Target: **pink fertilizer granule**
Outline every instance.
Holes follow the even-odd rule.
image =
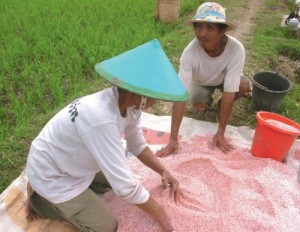
[[[296,150],[294,153],[294,156],[295,160],[300,160],[300,150]]]
[[[177,205],[170,196],[168,190],[163,190],[160,178],[155,172],[147,168],[136,159],[130,160],[133,171],[155,199],[165,208],[171,219],[176,232],[223,232],[284,231],[300,231],[300,188],[297,182],[297,174],[295,170],[280,162],[270,159],[259,158],[252,156],[249,150],[238,148],[226,154],[211,145],[212,136],[196,136],[188,142],[181,142],[179,154],[160,159],[163,164],[180,182],[184,197]],[[101,196],[118,220],[119,226],[118,232],[153,232],[160,231],[158,224],[148,215],[136,207],[115,196],[114,192],[110,191]]]
[[[295,127],[279,121],[271,119],[266,119],[268,120],[264,120],[269,124],[275,126],[277,128],[284,130],[288,132],[295,133],[299,133],[300,135],[300,130]]]

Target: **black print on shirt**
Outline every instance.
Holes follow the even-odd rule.
[[[74,100],[70,105],[69,108],[70,117],[72,122],[75,122],[75,119],[78,115],[79,114],[77,110],[77,107],[80,103],[79,99]]]

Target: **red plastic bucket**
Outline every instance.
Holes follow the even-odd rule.
[[[254,156],[264,158],[271,158],[278,161],[282,162],[285,158],[289,150],[297,138],[300,134],[300,125],[293,121],[280,115],[269,112],[261,111],[256,114],[257,125],[252,143],[251,152]]]

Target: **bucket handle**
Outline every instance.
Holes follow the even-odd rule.
[[[251,77],[250,76],[250,81],[255,85],[265,90],[268,90],[268,87],[264,86],[260,84]]]

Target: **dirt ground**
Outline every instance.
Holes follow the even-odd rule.
[[[249,3],[248,7],[244,8],[242,8],[244,9],[239,11],[240,13],[238,16],[238,18],[243,18],[243,20],[240,20],[239,19],[237,28],[232,33],[228,33],[242,42],[246,40],[249,35],[252,24],[253,26],[252,20],[255,16],[257,12],[259,9],[261,2],[261,0],[250,0]]]

